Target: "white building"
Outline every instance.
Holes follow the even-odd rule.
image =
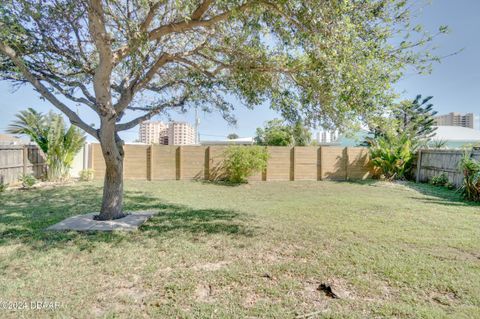
[[[319,144],[324,144],[335,143],[338,141],[339,135],[337,131],[333,131],[323,130],[325,131],[321,131],[317,132],[317,134],[316,139]]]
[[[434,117],[437,126],[454,126],[465,127],[474,129],[478,129],[477,124],[478,126],[478,117],[472,113],[468,113],[463,115],[457,112],[453,112],[443,115],[439,115]]]
[[[175,145],[192,145],[196,143],[196,131],[190,124],[183,122],[174,122],[166,123],[159,121],[154,122],[144,122],[140,124],[139,133],[139,140],[141,143],[150,144]]]
[[[149,122],[144,122],[140,124],[139,131],[139,139],[141,143],[150,144],[164,144],[162,137],[168,135],[168,124],[160,121],[147,121]]]

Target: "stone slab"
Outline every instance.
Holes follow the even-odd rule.
[[[93,219],[93,215],[98,215],[98,213],[92,213],[70,217],[62,221],[47,228],[48,231],[77,231],[81,232],[100,231],[132,231],[136,230],[152,216],[155,215],[155,212],[149,211],[139,211],[137,212],[133,212],[122,218],[108,221],[98,221]]]

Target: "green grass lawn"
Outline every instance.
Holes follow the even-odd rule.
[[[61,303],[56,311],[43,310],[7,311],[0,308],[0,317],[143,318],[147,317],[174,318],[243,318],[247,317],[304,318],[480,318],[480,206],[460,201],[456,193],[424,185],[405,184],[328,182],[262,182],[238,186],[227,186],[187,181],[151,182],[126,182],[126,209],[131,210],[155,210],[159,214],[135,233],[85,234],[44,232],[45,228],[69,216],[98,210],[101,198],[101,183],[81,183],[69,186],[27,191],[8,191],[0,196],[0,301],[20,302],[46,300]],[[333,299],[316,289],[323,282],[332,282],[343,298]]]

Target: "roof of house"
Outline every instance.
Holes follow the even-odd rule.
[[[216,140],[208,141],[201,141],[200,144],[203,145],[250,145],[254,143],[254,138],[252,137],[248,137],[244,138],[241,138],[225,140],[221,140],[215,141]]]
[[[5,145],[18,145],[27,144],[30,143],[26,140],[21,139],[12,135],[6,134],[0,134],[0,144]]]
[[[438,126],[435,132],[435,136],[431,139],[435,140],[456,141],[470,141],[475,142],[480,141],[480,131],[473,129],[464,127],[456,126]]]

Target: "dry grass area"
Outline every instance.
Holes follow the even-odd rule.
[[[85,234],[44,232],[45,228],[69,216],[94,211],[100,206],[101,183],[86,183],[27,191],[13,190],[0,195],[0,307],[9,302],[51,301],[60,303],[55,310],[0,310],[0,317],[146,318],[150,317],[175,318],[480,318],[480,206],[460,201],[456,193],[423,185],[405,184],[326,182],[262,182],[238,186],[226,186],[197,182],[170,181],[166,182],[127,182],[126,187],[126,208],[130,210],[155,210],[159,214],[135,233]],[[320,288],[323,283],[333,290]]]

